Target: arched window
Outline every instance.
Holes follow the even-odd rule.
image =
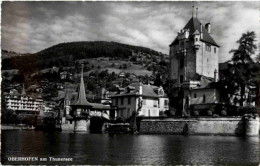
[[[203,103],[206,103],[206,97],[204,93],[203,98]]]
[[[197,96],[195,92],[194,94],[194,98],[198,97]]]

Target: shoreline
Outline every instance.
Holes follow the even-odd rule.
[[[15,125],[1,124],[1,130],[34,130],[35,128],[34,127],[24,126]]]

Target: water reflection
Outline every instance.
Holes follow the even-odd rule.
[[[256,165],[259,161],[259,137],[253,137],[244,138],[236,137],[212,136],[189,136],[163,135],[119,135],[97,134],[61,133],[55,132],[51,133],[47,133],[32,131],[2,131],[2,161],[7,164],[14,164],[14,163],[6,161],[6,157],[14,156],[63,157],[73,157],[75,164],[155,164],[159,165],[170,164],[200,164],[225,165]],[[47,163],[49,164],[71,164],[59,162],[59,163]],[[39,162],[34,164],[40,164]]]

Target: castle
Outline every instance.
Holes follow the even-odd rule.
[[[170,73],[170,78],[177,81],[179,85],[183,84],[185,82],[190,84],[192,80],[196,80],[196,74],[202,75],[208,77],[218,79],[217,73],[218,71],[218,66],[219,46],[211,36],[211,23],[206,23],[204,27],[197,17],[192,17],[184,27],[178,34],[174,41],[170,45],[170,60],[171,64]]]
[[[200,22],[198,18],[193,16],[193,11],[192,13],[192,17],[184,27],[185,28],[181,29],[177,36],[170,45],[170,78],[174,83],[173,88],[182,90],[182,95],[178,91],[175,95],[183,98],[181,105],[182,105],[182,110],[187,112],[190,108],[191,105],[196,106],[201,105],[199,106],[206,110],[209,104],[215,104],[219,102],[219,95],[217,90],[210,85],[213,82],[217,82],[218,78],[218,74],[219,66],[218,68],[219,46],[215,41],[211,35],[211,24],[206,22],[205,26]],[[183,116],[183,112],[179,114]],[[199,115],[199,112],[195,113]]]

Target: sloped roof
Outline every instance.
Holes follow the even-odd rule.
[[[192,17],[184,27],[183,29],[189,29],[189,38],[191,38],[193,33],[194,34],[197,30],[200,34],[201,32],[200,28],[201,22],[197,19],[199,18]],[[218,45],[207,31],[204,26],[203,24],[202,28],[203,38],[201,40],[205,42],[213,45],[219,47],[219,45]],[[170,44],[170,46],[176,44],[178,42],[178,38],[176,37],[174,41]]]
[[[107,110],[111,109],[111,107],[107,105],[104,105],[100,103],[90,103],[93,107],[92,108],[94,109]]]
[[[200,79],[200,85],[196,86],[198,87],[193,88],[193,90],[205,89],[209,89],[214,88],[215,90],[215,86],[216,82],[215,83],[213,78],[212,78],[201,75],[199,75]]]
[[[159,98],[160,96],[155,92],[159,87],[151,85],[147,85],[141,84],[142,88],[142,92],[141,96],[148,97]],[[139,89],[140,83],[133,83],[129,85],[129,86],[133,88],[134,86],[134,90],[129,91],[131,92],[125,90],[122,92],[118,94],[116,94],[110,97],[130,96],[137,96],[141,95],[139,93]]]
[[[148,97],[159,97],[154,91],[153,86],[149,85],[142,85],[142,95]]]
[[[81,80],[78,93],[77,99],[73,104],[72,102],[71,106],[82,106],[91,107],[92,105],[88,102],[86,98],[85,89],[83,77],[83,69],[81,75]]]

